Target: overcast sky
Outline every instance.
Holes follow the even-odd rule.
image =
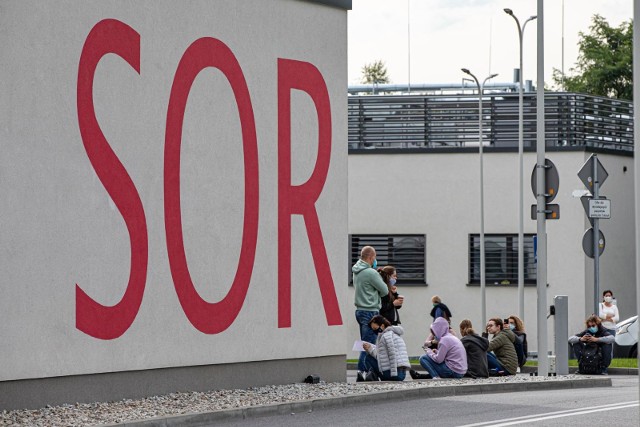
[[[410,58],[410,83],[458,83],[463,77],[460,68],[468,68],[481,80],[491,73],[500,73],[494,81],[509,82],[513,80],[513,69],[518,67],[518,35],[515,21],[502,10],[511,8],[522,23],[530,16],[537,14],[537,0],[353,0],[352,10],[348,12],[348,76],[349,84],[360,84],[362,65],[378,59],[385,61],[392,83],[408,83]],[[545,46],[545,81],[550,85],[553,68],[562,69],[562,6],[564,2],[564,66],[566,74],[575,64],[578,52],[579,31],[588,32],[593,14],[601,14],[613,27],[633,17],[633,0],[546,0],[544,4]],[[537,56],[536,51],[537,25],[535,20],[527,24],[524,39],[524,79],[536,81]]]

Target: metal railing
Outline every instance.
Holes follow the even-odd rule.
[[[362,149],[462,147],[478,147],[478,95],[418,95],[348,96],[348,143],[350,149]],[[545,96],[546,138],[548,147],[582,146],[605,148],[633,152],[633,115],[632,102],[588,95],[572,93],[547,92]],[[518,93],[490,93],[483,96],[483,145],[493,147],[518,147]],[[524,93],[523,109],[524,147],[536,147],[536,93]]]

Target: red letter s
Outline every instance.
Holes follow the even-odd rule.
[[[96,24],[87,37],[80,57],[77,88],[77,107],[79,127],[84,146],[94,170],[120,212],[126,224],[130,238],[131,250],[131,269],[127,288],[120,302],[113,306],[105,306],[93,300],[76,283],[76,328],[91,336],[102,339],[113,339],[122,335],[132,324],[138,312],[143,296],[147,274],[148,248],[147,228],[144,210],[137,190],[126,170],[107,142],[96,119],[93,101],[93,81],[96,68],[101,58],[109,53],[117,54],[140,74],[140,35],[128,25],[116,20],[108,19]]]
[[[329,97],[324,79],[318,69],[310,63],[284,59],[278,59],[278,254],[279,291],[278,296],[278,326],[282,328],[291,326],[291,215],[297,214],[303,216],[310,244],[326,317],[329,325],[342,325],[342,320],[330,269],[320,267],[329,265],[315,204],[321,193],[327,176],[331,153],[331,111]],[[312,175],[306,183],[296,186],[291,186],[291,98],[290,94],[292,89],[304,91],[312,98],[317,112],[319,136],[318,147],[318,155]]]

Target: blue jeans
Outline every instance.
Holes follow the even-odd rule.
[[[497,357],[494,353],[488,351],[487,356],[488,368],[491,374],[492,369],[493,370],[499,371],[503,371],[508,374],[509,374],[509,372],[499,361]]]
[[[447,366],[445,362],[437,363],[430,358],[427,354],[421,356],[419,360],[421,366],[430,374],[432,378],[462,378],[464,374],[459,374],[453,371]]]
[[[391,376],[391,370],[380,371],[377,359],[365,352],[364,371],[375,371],[380,377],[384,381],[403,381],[406,376],[406,372],[404,368],[398,368],[396,376]]]
[[[381,377],[383,381],[404,381],[405,377],[406,377],[406,373],[405,369],[398,368],[397,375],[395,376],[391,376],[391,370],[383,371]]]
[[[361,340],[370,343],[375,344],[378,335],[373,331],[369,325],[369,321],[376,315],[380,313],[377,311],[373,311],[355,310],[355,316],[360,328],[360,336]],[[365,361],[367,353],[363,351],[360,354],[358,364],[358,370],[363,371],[367,371],[368,367]],[[376,362],[376,372],[377,370],[377,360]],[[373,358],[374,362],[375,358]]]

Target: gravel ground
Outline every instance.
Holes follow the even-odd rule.
[[[165,416],[207,412],[253,406],[361,394],[377,391],[406,389],[420,387],[435,387],[461,384],[531,382],[584,378],[584,375],[572,375],[553,377],[542,377],[523,375],[512,377],[498,377],[486,379],[436,380],[374,383],[322,383],[313,385],[305,383],[230,390],[219,390],[204,392],[175,393],[135,400],[124,400],[116,402],[66,405],[30,410],[3,411],[0,415],[0,426],[86,426],[117,423]]]

